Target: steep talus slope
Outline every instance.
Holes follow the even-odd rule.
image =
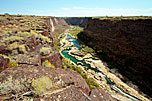
[[[78,35],[78,38],[84,42],[88,45],[94,48],[99,54],[101,59],[103,59],[108,62],[114,61],[120,65],[119,67],[117,66],[121,73],[131,80],[133,81],[133,83],[137,84],[141,90],[145,93],[150,95],[152,91],[152,83],[151,85],[152,77],[151,73],[152,71],[151,67],[152,63],[151,61],[152,59],[152,43],[151,45],[152,39],[152,18],[150,17],[141,17],[134,18],[136,17],[128,18],[91,18],[89,19],[87,24],[85,27],[84,32]],[[108,66],[113,68],[115,66]]]

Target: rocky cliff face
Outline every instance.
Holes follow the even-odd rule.
[[[47,30],[46,28],[44,33],[43,31],[44,34],[51,37],[53,41],[53,43],[58,43],[57,36],[61,33],[65,31],[65,30],[69,28],[69,26],[64,19],[55,17],[51,17],[49,18],[45,18],[46,22],[47,20],[47,26],[48,24]]]
[[[51,19],[50,17],[50,22],[52,30],[51,28],[51,32],[60,33],[64,32],[65,30],[65,29],[69,28],[68,24],[66,22],[63,18],[52,17]],[[54,29],[53,30],[53,28],[54,28]]]
[[[87,44],[93,47],[96,51],[101,52],[101,51],[105,53],[111,60],[116,62],[122,66],[120,69],[124,75],[138,85],[141,90],[150,95],[150,92],[152,92],[152,86],[151,82],[152,78],[151,72],[152,72],[151,66],[152,64],[151,59],[152,61],[152,43],[151,45],[152,39],[152,18],[150,18],[146,17],[146,18],[107,18],[103,19],[99,18],[95,18],[89,19],[87,25],[86,25],[83,33],[79,34],[79,38],[85,42]]]
[[[86,18],[82,17],[84,18],[79,17],[81,18],[77,18],[71,17],[73,18],[64,18],[67,24],[72,25],[76,25],[82,27],[84,27],[88,20],[88,18]]]
[[[74,71],[69,69],[65,70],[62,69],[62,59],[57,49],[55,49],[55,44],[57,39],[56,34],[62,32],[68,28],[69,26],[65,23],[64,19],[52,17],[34,16],[7,15],[1,15],[0,18],[0,101],[9,100],[28,100],[26,101],[33,100],[58,101],[62,100],[63,101],[79,101],[77,100],[85,101],[89,100],[96,101],[101,99],[110,101],[114,101],[116,100],[106,92],[102,90],[96,89],[90,91],[89,87],[85,80],[83,79],[81,75]]]

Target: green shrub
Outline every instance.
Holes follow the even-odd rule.
[[[26,48],[25,45],[21,45],[16,42],[15,42],[11,44],[10,43],[8,47],[10,50],[19,49],[19,51],[25,53],[26,52]]]
[[[86,45],[83,49],[88,53],[95,53],[95,51],[91,48],[90,48],[87,46]]]
[[[42,64],[42,66],[55,68],[55,66],[47,60],[45,60]]]
[[[91,90],[97,88],[101,89],[101,88],[97,82],[92,78],[87,78],[85,79],[90,89]]]
[[[58,49],[58,44],[56,43],[55,42],[54,46],[57,51]]]
[[[78,26],[72,26],[70,27],[74,29],[72,29],[67,33],[69,33],[73,36],[77,37],[77,34],[81,32],[82,30],[83,32],[83,28]]]
[[[50,54],[51,53],[51,49],[48,47],[42,47],[40,50],[40,54],[45,56],[46,55]]]
[[[36,95],[40,95],[44,93],[49,89],[54,86],[53,85],[53,84],[50,78],[46,76],[42,76],[42,77],[36,79],[32,81],[33,93],[38,94]]]
[[[13,67],[18,67],[18,63],[14,60],[11,60],[8,64],[7,66],[10,68]]]
[[[3,82],[0,82],[0,93],[2,94],[6,94],[10,92],[11,91],[19,92],[23,90],[25,87],[24,83],[23,85],[24,79],[20,80],[22,81],[16,80],[14,80],[11,76],[7,78],[8,79]]]
[[[84,72],[82,68],[71,64],[69,63],[64,59],[63,60],[63,68],[65,68],[66,67],[78,72],[85,80],[86,81],[88,85],[91,90],[95,88],[97,88],[101,89],[101,88],[97,82],[92,78],[88,77],[89,76],[85,73]]]
[[[40,34],[36,36],[40,39],[42,39],[42,41],[46,43],[50,43],[51,42],[50,38],[47,37],[43,35]]]
[[[32,34],[28,32],[24,32],[18,31],[17,34],[18,32],[18,36],[23,37],[30,37]]]
[[[0,84],[0,92],[1,94],[5,94],[14,87],[13,86],[12,82],[13,82],[12,77],[11,76],[9,79],[8,77],[8,80],[2,83],[1,81]]]

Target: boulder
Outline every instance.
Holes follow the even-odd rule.
[[[12,57],[20,64],[24,64],[35,65],[41,65],[41,63],[40,54],[36,52],[29,52],[25,54],[18,54],[15,56]]]
[[[88,86],[85,80],[76,72],[69,69],[66,70],[68,71],[65,71],[60,68],[53,69],[53,68],[44,67],[38,66],[22,65],[22,67],[9,68],[0,73],[0,100],[7,100],[5,99],[11,100],[15,100],[31,99],[31,97],[34,99],[46,99],[44,100],[51,99],[64,98],[68,99],[66,101],[69,99],[82,99],[84,98],[85,100],[84,94],[88,96],[90,91]],[[83,94],[81,93],[82,91],[83,93]]]
[[[9,59],[8,58],[4,58],[4,57],[0,55],[0,72],[1,72],[7,68],[7,64],[9,63]]]
[[[117,100],[112,97],[106,92],[104,90],[98,89],[97,88],[92,90],[90,95],[91,101],[119,101]]]
[[[41,60],[43,63],[46,59],[47,60],[57,68],[62,68],[62,58],[59,52],[55,51],[57,52],[55,52],[50,55],[41,57]]]

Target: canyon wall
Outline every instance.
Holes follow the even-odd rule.
[[[69,26],[63,18],[52,17],[52,19],[51,17],[52,23],[54,27],[54,31],[51,31],[57,33],[61,33],[65,31],[65,29],[68,29],[69,27]]]
[[[49,17],[51,18],[46,18],[47,22],[47,24],[49,27],[48,26],[47,31],[50,31],[46,33],[51,33],[48,35],[51,35],[52,40],[53,38],[53,43],[58,43],[59,44],[57,37],[59,36],[59,34],[63,33],[66,29],[70,28],[70,27],[63,18],[53,17]]]
[[[72,25],[76,25],[82,27],[84,27],[86,24],[88,20],[88,18],[84,17],[73,17],[71,18],[64,18],[67,24]]]
[[[101,52],[105,54],[109,57],[111,61],[114,61],[122,66],[119,68],[126,77],[133,81],[133,83],[137,84],[142,91],[150,95],[150,92],[152,92],[152,82],[151,84],[152,78],[152,74],[151,76],[152,71],[151,66],[152,68],[152,43],[152,18],[148,17],[142,18],[90,18],[87,23],[85,27],[84,32],[78,35],[78,38],[83,41],[88,45],[94,48],[97,52]]]

